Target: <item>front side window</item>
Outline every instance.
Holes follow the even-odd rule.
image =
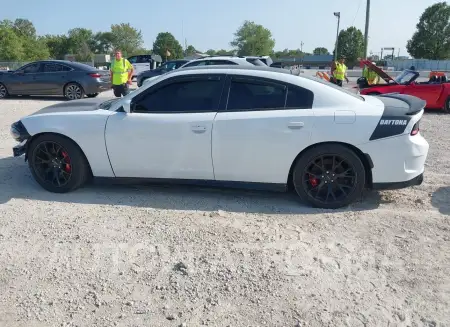
[[[133,57],[128,58],[128,61],[132,64],[138,63],[137,62],[137,58],[138,60],[137,56],[133,56]]]
[[[230,86],[227,110],[242,110],[275,109],[283,108],[285,107],[287,87],[283,85],[256,80],[237,79],[233,79]]]
[[[222,82],[220,77],[204,77],[200,78],[187,78],[176,80],[167,85],[160,87],[153,91],[153,87],[148,90],[149,93],[144,95],[137,101],[133,110],[134,112],[161,113],[200,112],[217,111],[218,109],[222,87]]]
[[[22,69],[20,69],[21,72],[27,74],[33,73],[37,73],[39,71],[40,65],[39,63],[35,63],[27,66]]]

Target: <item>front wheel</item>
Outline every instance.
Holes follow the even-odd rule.
[[[370,92],[366,94],[369,95],[376,96],[381,94],[378,92]]]
[[[365,168],[359,157],[350,149],[342,145],[336,144],[332,145],[324,145],[312,148],[303,154],[296,163],[293,173],[293,181],[294,187],[301,200],[305,201],[313,206],[328,209],[337,209],[348,205],[355,201],[357,198],[361,198],[365,185]]]
[[[88,94],[87,97],[90,98],[94,98],[98,96],[100,94],[98,93],[94,93],[92,94]]]
[[[82,152],[74,142],[61,136],[52,134],[43,134],[31,142],[28,151],[28,162],[31,173],[40,186],[48,191],[56,193],[65,193],[77,189],[85,183],[90,175],[89,166]]]
[[[69,83],[64,89],[64,94],[65,98],[69,100],[73,100],[82,99],[84,96],[84,92],[83,88],[79,85],[75,83]]]

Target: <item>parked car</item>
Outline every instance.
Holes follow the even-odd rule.
[[[415,96],[426,101],[426,108],[433,109],[441,109],[450,114],[450,82],[444,74],[432,74],[427,82],[416,82],[420,75],[419,71],[409,70],[410,69],[405,70],[395,78],[390,76],[380,68],[368,61],[362,62],[379,75],[386,83],[384,84],[380,84],[368,85],[364,78],[358,79],[359,93],[366,95],[377,95],[389,93],[397,93]]]
[[[176,60],[168,61],[164,63],[159,67],[155,69],[143,71],[137,75],[136,80],[137,78],[137,87],[141,87],[145,80],[152,77],[161,75],[178,68],[179,68],[190,61],[189,60],[179,59],[181,60]]]
[[[252,66],[267,66],[257,58],[251,57],[227,56],[205,56],[205,57],[193,60],[180,67],[181,68],[193,67],[198,66],[229,65]]]
[[[141,73],[152,69],[155,67],[156,69],[156,63],[160,63],[162,58],[158,55],[152,55],[148,54],[150,55],[140,55],[132,56],[126,59],[132,64],[132,65],[134,69],[134,74],[131,78],[135,78]]]
[[[96,97],[98,94],[111,88],[110,71],[100,70],[85,64],[74,62],[58,60],[47,60],[45,61],[38,61],[27,64],[14,71],[0,72],[0,99],[12,95],[37,95],[41,96],[54,95],[60,95],[65,97],[69,100],[82,99],[85,95],[88,97]]]
[[[191,183],[203,185],[285,190],[292,186],[302,200],[314,206],[325,208],[339,208],[360,199],[364,188],[378,189],[399,188],[421,184],[429,146],[419,131],[419,123],[423,115],[424,101],[408,95],[360,96],[330,83],[312,77],[296,76],[277,68],[230,65],[224,66],[186,68],[172,71],[151,80],[135,91],[122,98],[106,100],[89,99],[49,106],[12,124],[11,135],[19,143],[13,150],[14,156],[24,155],[34,178],[47,191],[62,193],[72,191],[82,186],[92,177],[124,182],[139,181]]]

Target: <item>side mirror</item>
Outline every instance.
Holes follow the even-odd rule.
[[[126,113],[130,113],[134,110],[131,109],[134,107],[134,102],[130,100],[126,100],[122,105],[123,108]]]

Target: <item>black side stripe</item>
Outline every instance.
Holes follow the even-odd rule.
[[[382,116],[377,126],[371,136],[369,140],[371,141],[394,136],[399,135],[404,133],[407,126],[411,119],[411,116],[401,115],[403,116]]]

